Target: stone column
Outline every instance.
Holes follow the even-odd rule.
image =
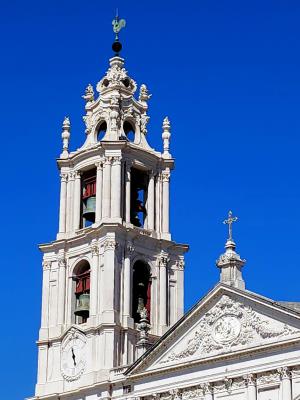
[[[132,295],[131,286],[131,258],[134,251],[134,248],[131,243],[127,243],[127,244],[124,263],[124,276],[123,274],[124,280],[124,316],[126,317],[130,317],[131,315],[131,293]]]
[[[103,186],[103,161],[101,161],[96,163],[97,170],[96,181],[96,210],[95,221],[96,223],[100,223],[102,218],[102,206]]]
[[[147,212],[147,228],[151,230],[154,230],[155,213],[154,208],[155,195],[154,188],[154,176],[152,171],[151,170],[149,177],[148,191],[147,202],[148,207]]]
[[[157,232],[161,232],[161,177],[159,173],[156,178],[156,185],[155,189],[156,193],[155,198],[155,228]]]
[[[92,261],[91,269],[90,284],[90,316],[95,316],[97,313],[98,290],[98,268],[99,250],[98,245],[96,240],[93,240],[91,245]]]
[[[80,222],[81,202],[81,178],[80,173],[79,171],[75,171],[74,176],[75,181],[74,182],[74,196],[73,209],[74,207],[73,214],[73,230],[76,230],[80,228]]]
[[[49,284],[50,276],[51,262],[49,261],[44,260],[43,263],[43,278],[42,289],[43,287],[42,294],[42,305],[41,324],[41,328],[47,328],[48,326],[48,320],[49,314],[48,310],[49,306]]]
[[[160,255],[159,264],[160,268],[159,270],[160,282],[159,299],[160,311],[159,309],[160,321],[160,327],[162,331],[163,334],[167,325],[167,265],[169,260],[168,259],[167,254],[163,253]]]
[[[70,172],[68,176],[67,195],[67,199],[66,218],[66,231],[69,232],[72,230],[72,223],[73,217],[72,213],[73,209],[73,203],[72,205],[73,196],[74,176],[74,172]]]
[[[291,374],[288,368],[286,367],[282,367],[284,368],[279,368],[278,371],[280,374],[281,379],[282,383],[282,400],[292,400],[292,389]]]
[[[245,376],[244,377],[247,388],[247,399],[250,400],[256,400],[257,398],[256,379],[254,375],[253,374],[249,374]]]
[[[103,177],[103,204],[102,217],[105,218],[110,218],[111,208],[111,159],[110,157],[106,157],[105,159]]]
[[[111,176],[112,176],[111,183],[111,217],[114,218],[121,218],[121,157],[113,157],[112,161],[112,165]]]
[[[102,287],[101,300],[102,308],[101,306],[103,316],[102,318],[103,322],[114,322],[114,310],[115,298],[114,294],[115,288],[115,251],[117,244],[113,237],[108,237],[104,244],[104,263],[103,274],[102,279],[104,283]]]
[[[125,184],[125,221],[128,223],[130,223],[130,219],[131,199],[131,164],[127,162],[126,165]]]
[[[169,189],[170,173],[168,169],[167,169],[163,172],[162,176],[163,184],[163,195],[162,220],[162,232],[165,233],[169,233]]]
[[[66,290],[66,261],[64,255],[60,255],[58,259],[59,274],[58,289],[58,308],[57,321],[58,325],[63,325],[65,322],[65,302],[66,298],[65,294]]]
[[[66,216],[67,196],[67,174],[63,173],[59,176],[61,176],[61,180],[60,199],[60,204],[59,223],[59,233],[65,233],[66,231]]]

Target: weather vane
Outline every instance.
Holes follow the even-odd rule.
[[[238,220],[238,217],[233,217],[233,215],[232,211],[229,211],[228,214],[228,219],[224,220],[223,223],[227,225],[228,225],[229,235],[228,240],[232,241],[233,240],[232,233],[232,224]]]
[[[114,50],[117,56],[119,52],[120,52],[122,48],[122,44],[119,41],[119,34],[120,30],[126,26],[126,22],[125,19],[120,19],[118,13],[118,8],[116,11],[116,16],[114,20],[112,21],[113,31],[115,34],[115,40],[112,46],[113,52]]]

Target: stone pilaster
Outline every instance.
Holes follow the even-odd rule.
[[[74,176],[74,191],[73,212],[73,230],[76,230],[80,228],[80,221],[81,201],[81,176],[79,171],[75,171]]]
[[[121,217],[121,157],[113,157],[112,159],[111,180],[111,217],[116,219],[120,219]]]
[[[106,219],[110,218],[111,212],[111,159],[110,157],[106,157],[104,162],[103,179],[103,203],[102,218]]]
[[[59,223],[59,233],[65,233],[66,231],[66,217],[67,197],[67,180],[68,176],[65,172],[60,175],[61,179],[60,199],[60,204]]]
[[[102,206],[103,186],[103,161],[101,160],[102,161],[96,163],[97,172],[96,179],[96,210],[95,221],[96,223],[100,223],[102,218]]]

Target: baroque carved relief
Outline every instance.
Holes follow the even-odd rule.
[[[216,353],[229,352],[233,348],[252,344],[263,339],[279,338],[285,336],[299,333],[299,330],[277,321],[271,324],[269,319],[255,312],[251,307],[234,300],[227,295],[223,295],[219,302],[201,318],[197,327],[193,332],[191,337],[187,340],[184,348],[179,351],[173,351],[161,360],[160,363],[165,363],[177,360],[183,360],[196,354],[201,358],[210,353]]]

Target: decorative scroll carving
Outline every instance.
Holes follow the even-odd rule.
[[[58,266],[61,267],[66,267],[66,260],[64,255],[59,255],[57,259],[58,263]]]
[[[117,248],[118,244],[114,239],[110,238],[106,240],[104,244],[104,251],[109,250],[115,250]]]
[[[255,312],[252,308],[232,299],[227,295],[223,295],[219,302],[201,318],[196,330],[188,341],[185,348],[178,352],[174,351],[161,361],[160,363],[170,362],[187,358],[194,355],[196,351],[200,358],[209,353],[224,352],[230,351],[232,347],[249,345],[257,340],[264,339],[276,338],[299,333],[298,330],[280,322],[275,322],[271,325],[269,320]]]
[[[50,270],[51,268],[51,266],[52,262],[47,260],[43,260],[42,264],[43,268],[43,270]]]
[[[280,381],[280,373],[277,371],[270,371],[259,375],[257,379],[257,384],[260,385],[278,383],[279,385]]]
[[[90,244],[90,248],[92,255],[93,256],[97,256],[99,253],[99,247],[97,241],[92,241],[91,246]]]

